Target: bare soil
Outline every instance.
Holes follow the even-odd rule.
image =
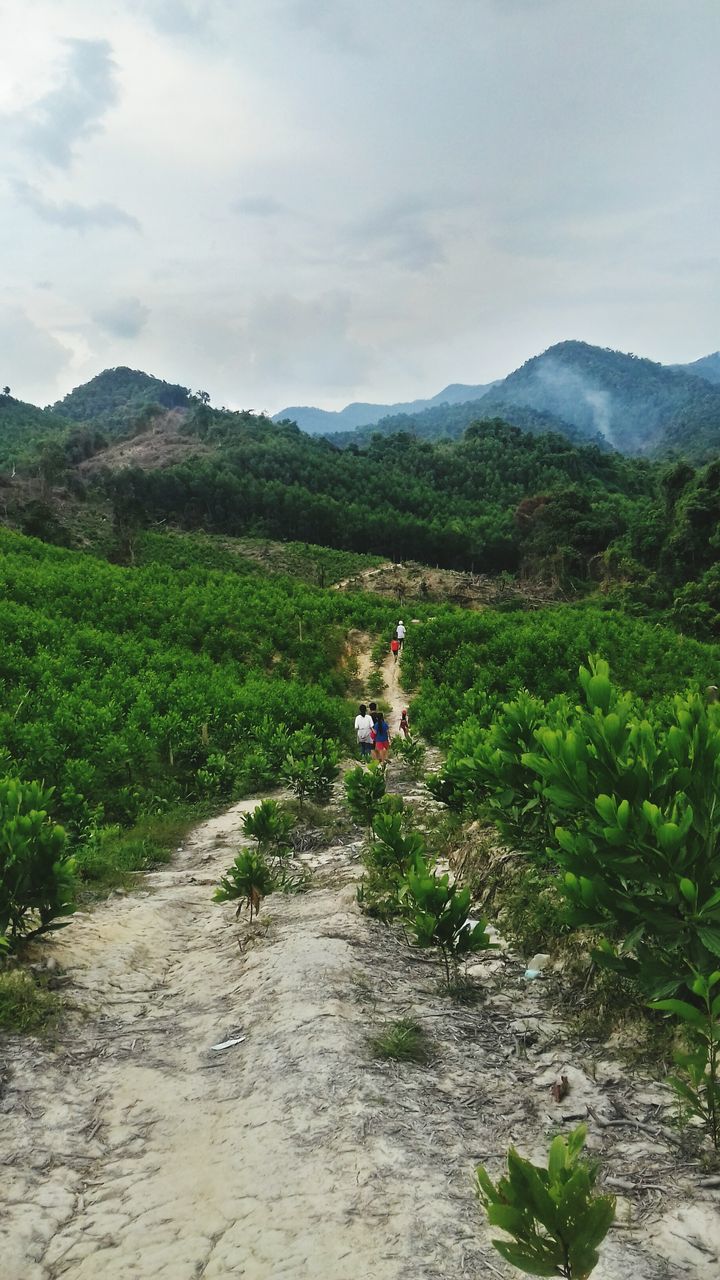
[[[76,469],[83,476],[90,476],[104,469],[118,470],[130,467],[138,467],[147,470],[171,466],[192,457],[207,456],[212,450],[196,436],[184,432],[185,420],[185,411],[181,409],[167,411],[153,419],[147,429],[137,435],[110,445],[94,456],[80,463]]]
[[[212,889],[237,850],[242,815],[258,801],[254,797],[195,830],[167,869],[144,876],[139,889],[79,916],[41,950],[67,977],[72,1009],[55,1043],[8,1037],[1,1046],[3,1163],[0,1233],[4,1280],[185,1280],[237,1276],[252,1280],[429,1280],[512,1276],[491,1245],[473,1196],[473,1170],[481,1160],[497,1175],[509,1142],[540,1157],[550,1134],[588,1118],[591,1148],[602,1156],[605,1181],[621,1196],[618,1221],[604,1248],[596,1280],[716,1280],[720,1272],[720,1189],[702,1185],[701,1168],[681,1153],[664,1089],[639,1072],[629,1073],[604,1045],[579,1043],[548,1007],[543,979],[524,980],[525,961],[501,949],[471,970],[480,999],[458,1006],[439,990],[437,959],[408,948],[401,935],[362,915],[355,901],[361,837],[304,855],[315,876],[308,894],[267,898],[256,924],[211,901]],[[390,1021],[410,1014],[428,1030],[435,1048],[427,1067],[376,1060],[367,1041]],[[397,760],[389,765],[389,788],[400,787],[428,826],[438,819],[430,797]],[[385,671],[394,712],[406,701],[396,667]],[[568,1097],[554,1103],[550,1087],[562,1073],[569,1079]]]

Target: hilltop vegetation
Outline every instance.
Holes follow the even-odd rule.
[[[103,428],[117,431],[127,427],[151,406],[159,406],[164,409],[185,408],[191,403],[189,389],[123,366],[105,370],[85,384],[76,388],[52,406],[51,412],[59,417],[81,424],[91,422]]]

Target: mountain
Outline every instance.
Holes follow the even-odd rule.
[[[523,405],[563,418],[587,438],[600,433],[611,446],[625,453],[664,453],[675,449],[698,461],[720,450],[720,389],[699,376],[628,354],[575,341],[559,343],[526,362],[491,391],[496,412],[503,413],[503,406]]]
[[[352,430],[357,427],[370,426],[391,415],[420,413],[435,406],[456,404],[479,399],[496,383],[478,385],[450,384],[435,396],[430,398],[392,404],[381,404],[354,402],[339,411],[329,411],[307,406],[291,406],[272,416],[274,422],[293,420],[306,434],[326,434]]]
[[[588,438],[567,422],[550,414],[524,406],[503,406],[500,411],[491,392],[487,397],[457,404],[444,404],[416,413],[404,413],[384,417],[376,424],[359,427],[350,431],[327,432],[324,437],[339,448],[365,447],[375,435],[388,436],[401,433],[410,435],[417,439],[431,441],[460,439],[471,424],[498,418],[532,435],[556,433],[574,442],[588,443]],[[600,436],[593,441],[607,447]]]
[[[668,366],[671,370],[683,372],[702,378],[715,385],[720,385],[720,350],[687,364],[680,364]]]
[[[128,425],[149,406],[158,405],[166,409],[185,407],[191,402],[188,388],[159,379],[143,372],[121,367],[106,370],[71,392],[51,407],[51,413],[78,423],[92,422],[98,426],[121,428]]]

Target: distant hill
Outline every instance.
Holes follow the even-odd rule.
[[[149,405],[159,405],[165,409],[185,407],[190,403],[190,393],[188,388],[159,379],[143,372],[122,367],[106,370],[71,392],[51,407],[50,413],[81,423],[91,422],[102,427],[120,429],[128,425]]]
[[[503,413],[503,406],[523,405],[560,417],[579,430],[585,439],[600,433],[611,446],[625,453],[661,453],[676,449],[699,461],[720,449],[720,389],[699,376],[628,354],[572,340],[555,345],[537,357],[532,358],[492,390],[492,400],[498,413]]]
[[[364,447],[377,435],[387,436],[404,433],[421,440],[458,440],[471,424],[500,418],[506,423],[534,435],[555,433],[575,442],[589,443],[588,438],[570,424],[554,415],[523,406],[507,406],[498,407],[491,392],[487,397],[454,405],[444,404],[417,413],[392,415],[381,419],[377,424],[360,427],[350,432],[325,433],[325,438],[340,448],[353,446]],[[592,441],[608,448],[600,436]]]
[[[293,420],[305,433],[326,435],[333,433],[346,432],[360,426],[370,426],[389,416],[404,414],[416,414],[440,405],[451,405],[477,400],[496,384],[490,383],[478,385],[450,384],[432,398],[389,404],[354,402],[339,411],[329,411],[307,406],[291,406],[272,416],[274,422]]]
[[[720,385],[720,350],[688,364],[680,364],[668,366],[671,370],[683,372],[702,378],[715,385]]]

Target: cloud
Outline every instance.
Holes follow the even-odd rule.
[[[15,113],[8,118],[11,133],[20,145],[50,164],[65,169],[70,167],[77,145],[101,131],[103,117],[118,100],[116,68],[109,42],[102,40],[65,39],[66,50],[60,83],[32,103],[20,113]]]
[[[237,199],[231,203],[231,211],[243,215],[260,218],[272,217],[286,214],[290,212],[287,206],[271,197],[251,196]]]
[[[352,308],[350,296],[342,291],[332,291],[307,300],[283,293],[258,298],[248,314],[246,327],[249,365],[254,374],[268,380],[307,391],[317,386],[319,381],[331,388],[357,385],[368,375],[373,359],[372,351],[354,336],[352,329]]]
[[[56,202],[48,199],[39,191],[29,183],[18,181],[13,184],[17,197],[40,218],[44,221],[61,227],[82,232],[95,228],[114,228],[121,227],[138,232],[142,231],[138,219],[117,206],[104,201],[91,205],[83,205],[74,201],[64,201]]]
[[[432,228],[431,210],[420,202],[404,200],[387,204],[351,226],[349,236],[351,244],[370,257],[393,262],[397,266],[419,271],[441,264],[446,258],[441,236]]]
[[[6,307],[0,306],[0,350],[2,361],[1,383],[10,385],[14,394],[19,398],[37,398],[40,391],[48,399],[54,392],[54,385],[57,377],[67,366],[73,354],[49,332],[39,327],[22,308],[14,306]]]
[[[145,327],[151,311],[137,297],[127,297],[118,299],[107,306],[96,311],[92,317],[94,321],[101,329],[115,337],[128,339],[137,337]]]

